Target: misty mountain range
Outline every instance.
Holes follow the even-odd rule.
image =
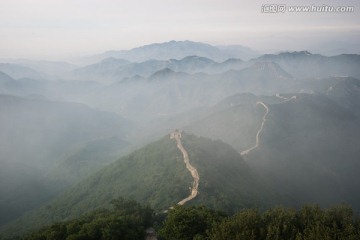
[[[176,59],[181,59],[185,57],[193,55],[212,59],[216,61],[224,61],[229,58],[242,58],[247,60],[256,56],[260,55],[258,52],[246,47],[240,45],[226,46],[218,46],[218,47],[199,42],[185,41],[171,41],[163,43],[156,43],[143,46],[129,50],[110,51],[83,59],[86,62],[90,61],[94,62],[111,57],[115,58],[124,59],[133,62],[142,62],[151,59],[161,60]]]
[[[268,208],[276,205],[297,206],[308,203],[316,203],[326,207],[338,203],[347,203],[359,212],[360,190],[358,173],[360,169],[358,141],[360,132],[360,56],[356,54],[345,54],[326,56],[305,51],[263,55],[242,46],[215,46],[187,41],[153,44],[125,51],[112,51],[87,58],[89,64],[80,66],[62,62],[20,60],[0,63],[0,172],[0,233],[9,236],[58,221],[74,218],[99,207],[106,207],[112,198],[129,197],[162,211],[172,206],[188,195],[193,178],[185,166],[183,156],[169,135],[175,129],[184,130],[182,140],[190,160],[200,174],[199,195],[187,204],[201,204],[230,213],[246,207]]]

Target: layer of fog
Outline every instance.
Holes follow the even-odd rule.
[[[255,106],[259,99],[271,104],[277,104],[283,101],[277,94],[288,94],[289,97],[300,92],[306,96],[324,95],[331,101],[351,112],[357,119],[359,115],[359,103],[358,85],[360,59],[358,55],[342,55],[331,57],[325,57],[304,51],[271,55],[265,55],[246,61],[239,59],[210,59],[211,52],[206,56],[189,56],[177,59],[156,60],[150,59],[134,63],[128,59],[107,58],[86,66],[75,66],[67,63],[22,61],[0,64],[0,118],[1,208],[5,217],[1,221],[8,221],[52,198],[64,188],[75,183],[105,165],[117,159],[122,155],[170,132],[176,128],[184,128],[199,135],[221,139],[231,144],[239,152],[253,145],[256,133],[263,117],[263,111]],[[86,153],[92,149],[104,149],[110,142],[117,142],[110,148],[107,156],[91,158]],[[14,209],[19,205],[16,198],[22,198],[29,202],[22,210],[12,215],[7,209]],[[269,118],[272,113],[270,108]]]

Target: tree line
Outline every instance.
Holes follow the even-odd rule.
[[[299,209],[280,207],[273,208],[263,212],[256,209],[245,209],[235,214],[230,216],[203,206],[176,206],[166,213],[156,213],[148,206],[144,206],[135,201],[121,198],[112,201],[112,207],[107,209],[99,209],[76,219],[60,222],[15,239],[34,240],[70,240],[127,239],[132,240],[145,239],[146,229],[153,226],[156,230],[158,240],[169,240],[249,240],[278,240],[283,239],[306,240],[316,240],[321,239],[328,240],[337,239],[356,240],[360,239],[360,219],[349,206],[341,205],[323,209],[316,205],[306,205]]]

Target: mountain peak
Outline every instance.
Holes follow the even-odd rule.
[[[141,62],[146,61],[150,59],[162,60],[175,59],[183,59],[184,57],[196,55],[196,56],[209,58],[218,61],[223,61],[229,57],[216,47],[206,43],[196,42],[191,41],[187,40],[183,41],[178,41],[172,40],[172,41],[160,43],[154,43],[134,48],[129,50],[111,51],[106,52],[95,57],[98,59],[102,59],[110,57],[125,59],[129,61],[136,62]]]
[[[166,67],[166,68],[160,70],[156,72],[149,77],[150,80],[157,80],[165,78],[168,78],[175,75],[174,74],[178,73],[174,71],[169,68]]]

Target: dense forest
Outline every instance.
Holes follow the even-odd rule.
[[[351,208],[345,205],[339,205],[324,209],[316,205],[305,205],[299,209],[280,207],[273,208],[262,212],[255,208],[242,210],[232,215],[227,215],[223,212],[215,211],[204,206],[177,206],[165,213],[156,213],[150,207],[142,205],[133,200],[119,198],[111,201],[112,205],[110,208],[101,208],[76,219],[57,223],[21,237],[16,237],[11,239],[35,240],[44,239],[71,240],[90,239],[145,239],[147,229],[155,227],[159,239],[170,240],[206,239],[210,240],[239,239],[292,239],[296,240],[325,239],[338,239],[355,240],[360,238],[360,219]]]

